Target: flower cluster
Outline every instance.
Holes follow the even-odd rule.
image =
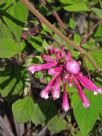
[[[58,49],[54,47],[50,47],[52,48],[48,49],[48,53],[47,55],[45,54],[42,55],[42,59],[46,62],[45,64],[35,65],[30,66],[27,70],[33,74],[38,71],[44,70],[48,70],[48,74],[53,76],[52,77],[52,78],[46,87],[41,91],[40,96],[45,99],[48,99],[49,97],[49,93],[51,93],[54,100],[58,99],[60,96],[60,84],[62,80],[63,86],[63,93],[62,108],[64,111],[68,111],[70,107],[69,108],[68,95],[66,91],[66,82],[68,82],[68,84],[71,88],[73,84],[74,83],[78,91],[78,93],[82,102],[84,107],[86,108],[90,106],[90,104],[88,100],[85,95],[84,91],[82,90],[82,86],[89,90],[94,92],[94,94],[101,93],[102,93],[102,89],[98,87],[89,79],[81,73],[80,68],[80,62],[76,62],[78,61],[72,59],[70,51],[65,51],[64,47],[63,46],[59,49]],[[55,55],[55,58],[51,57]]]

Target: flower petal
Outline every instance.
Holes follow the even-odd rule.
[[[66,81],[62,83],[65,83],[63,85],[64,89],[63,96],[62,109],[66,112],[70,109],[69,105],[68,98],[66,90]]]
[[[53,87],[52,94],[52,96],[54,100],[58,99],[60,95],[60,83],[61,79],[59,75],[56,79],[56,81]]]
[[[89,79],[85,76],[84,76],[81,74],[80,73],[77,77],[77,78],[84,87],[89,90],[94,91],[98,93],[102,93],[102,89],[98,87]]]
[[[43,70],[48,69],[57,65],[56,61],[55,63],[49,63],[38,65],[33,65],[28,68],[28,71],[32,73],[33,74],[38,71],[39,71]]]
[[[76,77],[74,76],[73,75],[73,79],[78,90],[78,92],[84,107],[87,108],[91,105],[90,104],[85,95]]]

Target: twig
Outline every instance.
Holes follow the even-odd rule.
[[[52,11],[52,15],[54,16],[58,23],[61,28],[62,28],[67,32],[68,32],[67,27],[62,20],[58,14],[50,5],[46,0],[40,0],[43,4],[44,5],[50,10]]]
[[[74,43],[76,42],[69,40],[71,39],[67,39],[69,38],[64,35],[62,35],[64,34],[60,31],[46,19],[33,5],[27,0],[21,0],[22,3],[36,16],[41,22],[42,23],[44,23],[46,25],[54,32],[59,36],[65,41],[68,43],[77,50],[81,53],[85,55],[89,60],[95,68],[96,69],[99,71],[100,71],[100,69],[94,61],[85,50],[84,52],[84,49],[83,49],[79,46]]]
[[[81,41],[80,45],[82,48],[83,43],[84,45],[88,39],[93,33],[94,31],[101,21],[99,20],[96,24],[95,23],[91,29],[91,31],[86,34]]]

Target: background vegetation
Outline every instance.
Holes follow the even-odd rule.
[[[87,109],[84,108],[78,96],[76,88],[72,87],[71,90],[67,85],[67,90],[69,94],[71,103],[71,108],[69,112],[65,113],[61,110],[61,105],[62,95],[59,100],[53,101],[52,98],[45,100],[40,98],[39,94],[43,87],[47,84],[50,79],[46,72],[39,72],[34,75],[29,74],[27,70],[28,66],[34,64],[38,64],[42,63],[41,53],[47,52],[47,48],[53,45],[57,48],[60,48],[60,46],[64,45],[66,49],[70,50],[74,59],[81,61],[83,74],[90,76],[96,85],[102,87],[102,40],[102,0],[35,0],[30,0],[33,6],[52,24],[69,39],[73,41],[80,48],[87,52],[89,56],[93,61],[90,62],[89,58],[87,58],[85,54],[76,49],[62,37],[55,33],[54,29],[52,29],[45,23],[37,16],[30,12],[31,9],[27,8],[23,0],[0,0],[0,135],[3,136],[70,136],[102,136],[102,95],[95,96],[90,92],[86,90],[87,96],[91,103],[91,106]]]

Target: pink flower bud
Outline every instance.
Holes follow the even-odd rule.
[[[74,60],[69,60],[71,61],[67,61],[65,65],[65,67],[67,71],[68,72],[75,75],[79,73],[80,69],[80,66],[78,62]]]

